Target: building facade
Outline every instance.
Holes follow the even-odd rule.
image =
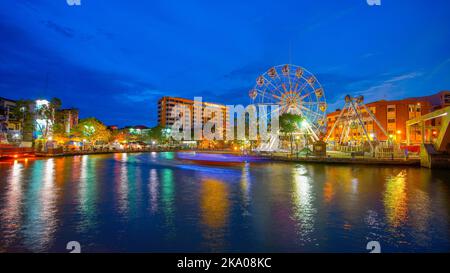
[[[5,129],[12,130],[21,130],[21,125],[19,121],[13,114],[13,112],[16,107],[16,101],[0,97],[0,122],[2,122]]]
[[[388,101],[384,100],[374,102],[366,104],[367,108],[371,111],[380,124],[384,129],[388,135],[384,134],[381,128],[370,118],[368,113],[364,110],[362,112],[365,129],[373,140],[386,141],[389,139],[393,139],[400,143],[406,141],[406,121],[428,113],[432,110],[432,106],[430,102],[422,98],[408,98],[408,99]],[[327,114],[327,129],[329,133],[338,118],[342,110],[335,110],[337,111]],[[412,128],[410,134],[412,143],[419,143],[422,141],[421,130]],[[342,130],[337,126],[330,137],[331,140],[337,138],[342,134]],[[355,128],[349,133],[356,139],[365,137]]]
[[[19,141],[21,138],[22,127],[21,124],[20,119],[14,116],[14,111],[17,106],[16,101],[0,97],[0,143],[7,143],[13,141]]]
[[[442,91],[438,93],[428,96],[426,96],[418,98],[418,99],[427,101],[431,103],[432,109],[433,111],[444,108],[448,106],[450,106],[450,91]]]
[[[225,138],[226,129],[229,124],[229,114],[225,105],[206,102],[195,102],[197,101],[182,98],[170,97],[162,97],[158,102],[158,124],[164,128],[168,128],[174,125],[178,118],[184,119],[185,124],[190,123],[191,129],[194,129],[195,124],[203,126],[211,119],[216,118],[219,125],[220,123],[220,128],[215,129],[223,131],[223,138]],[[187,115],[183,116],[179,113],[179,117],[173,115],[177,105],[185,106],[190,111],[190,117]],[[219,116],[215,115],[220,112]]]

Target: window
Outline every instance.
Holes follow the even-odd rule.
[[[388,105],[387,112],[395,112],[395,107],[389,107]]]
[[[388,123],[394,123],[397,121],[394,119],[388,119]]]

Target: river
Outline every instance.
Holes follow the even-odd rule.
[[[272,162],[250,162],[234,165],[213,165],[187,160],[176,153],[156,153],[91,155],[5,162],[0,163],[0,252],[68,252],[65,245],[70,241],[80,242],[82,252],[368,252],[365,245],[370,241],[379,241],[382,252],[448,252],[450,248],[450,182],[448,170],[431,170],[421,168],[386,166],[303,164]]]

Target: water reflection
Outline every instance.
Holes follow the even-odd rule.
[[[335,194],[335,192],[333,184],[331,181],[327,181],[324,186],[323,193],[324,198],[324,202],[327,204],[331,203]]]
[[[228,189],[227,184],[222,181],[211,179],[204,179],[202,182],[200,207],[201,205],[201,222],[206,226],[203,230],[203,236],[204,236],[206,245],[213,251],[219,251],[223,249],[225,245],[225,231],[224,229],[227,224],[230,204],[228,198]]]
[[[55,188],[54,177],[55,173],[54,164],[54,158],[43,161],[38,161],[34,164],[36,168],[33,169],[31,186],[27,194],[26,208],[27,208],[24,231],[25,237],[25,243],[28,248],[34,251],[42,251],[48,248],[54,239],[53,234],[56,232],[57,224],[56,214],[58,209],[57,204],[57,191]]]
[[[150,208],[152,213],[153,213],[157,212],[158,208],[158,195],[159,197],[158,190],[159,184],[157,170],[155,169],[151,169],[150,173],[149,182],[150,202]]]
[[[403,170],[395,176],[389,177],[387,178],[386,187],[384,195],[384,199],[385,211],[387,218],[388,223],[391,227],[395,228],[403,224],[406,220],[408,210],[407,207],[406,181],[406,172],[407,171]]]
[[[89,159],[88,155],[83,155],[81,159],[81,163],[79,181],[78,186],[79,201],[78,210],[81,216],[81,219],[78,226],[79,231],[84,233],[89,232],[94,232],[97,223],[96,222],[97,215],[96,208],[96,204],[98,196],[97,188],[96,183],[97,183],[96,170],[96,159]]]
[[[8,184],[5,190],[6,192],[6,204],[4,208],[0,213],[2,221],[1,222],[2,230],[6,230],[6,232],[0,234],[2,238],[3,244],[0,248],[1,250],[4,246],[6,248],[12,243],[13,243],[17,236],[21,226],[21,211],[23,202],[22,201],[23,195],[22,193],[23,165],[17,161],[14,161],[10,174],[8,177]]]
[[[251,164],[247,163],[243,166],[242,170],[242,174],[240,183],[243,200],[244,215],[248,215],[250,211],[248,211],[251,200],[251,182],[250,169],[250,165]]]
[[[260,252],[349,251],[366,252],[364,240],[381,240],[384,251],[448,251],[450,243],[449,227],[450,189],[447,172],[414,168],[271,163],[246,164],[239,166],[208,166],[182,161],[172,153],[149,154],[133,154],[95,155],[12,162],[0,166],[0,251],[65,251],[65,243],[70,240],[81,240],[85,245],[84,251],[150,251],[239,251]]]
[[[116,180],[115,181],[119,214],[126,218],[128,210],[128,182],[129,184],[128,177],[127,154],[124,153],[120,154],[115,154],[115,159],[119,160],[114,164],[115,172],[115,176]]]
[[[175,187],[173,173],[172,169],[166,168],[162,170],[162,208],[164,213],[165,221],[165,227],[167,230],[167,237],[170,238],[175,236],[174,223],[175,212],[174,201],[174,197]]]
[[[312,204],[313,200],[312,191],[312,180],[305,166],[300,165],[295,168],[292,172],[293,180],[293,188],[294,188],[292,196],[293,208],[293,215],[296,221],[297,227],[297,233],[301,242],[309,242],[313,239],[310,234],[314,231],[314,216],[316,212]]]

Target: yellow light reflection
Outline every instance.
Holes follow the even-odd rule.
[[[406,171],[404,170],[397,175],[389,178],[386,184],[386,188],[384,194],[384,203],[388,224],[393,227],[397,227],[403,224],[407,217],[407,204],[406,181]]]
[[[226,184],[218,180],[212,179],[208,179],[203,181],[202,185],[201,198],[202,222],[211,228],[215,229],[224,227],[227,221],[228,217],[229,210],[228,189]]]
[[[327,181],[324,186],[323,195],[324,195],[324,199],[325,203],[331,203],[335,194],[333,185],[334,184],[329,181]]]

